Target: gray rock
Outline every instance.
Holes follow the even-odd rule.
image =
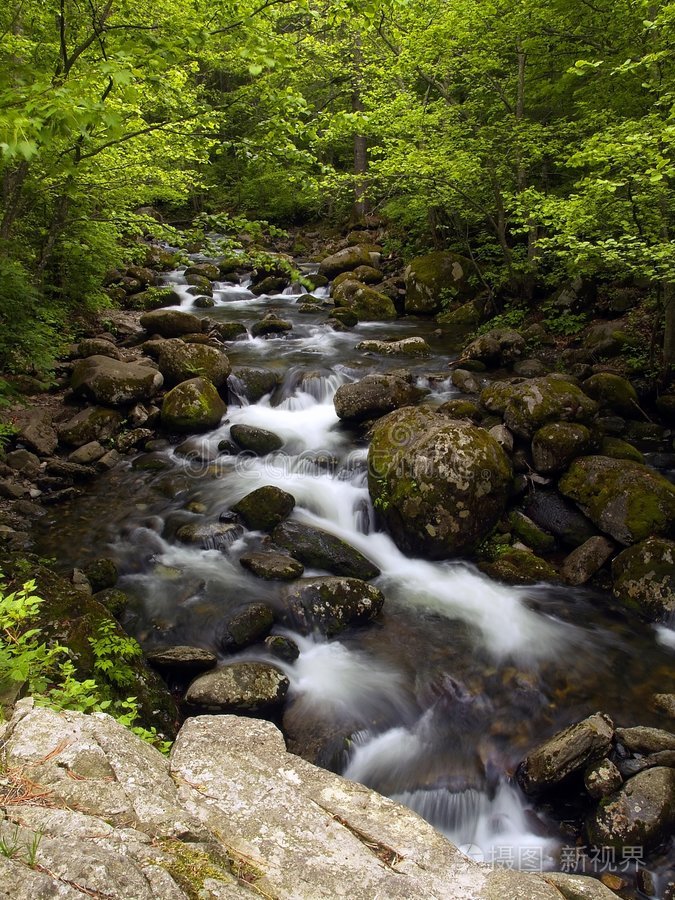
[[[118,349],[111,341],[92,338],[81,341],[77,348],[77,353],[79,357],[85,358],[96,355],[105,356],[113,359],[120,360],[121,355]]]
[[[514,447],[514,439],[513,435],[505,425],[496,425],[489,429],[489,433],[505,451],[510,453]]]
[[[250,367],[235,367],[228,380],[229,389],[240,400],[244,399],[252,403],[257,403],[263,396],[273,392],[279,381],[279,377],[277,373],[269,369]]]
[[[255,322],[251,328],[251,334],[255,337],[283,334],[292,330],[293,326],[290,321],[282,319],[274,313],[269,313],[259,321]]]
[[[213,347],[196,344],[187,344],[179,339],[163,341],[159,356],[159,368],[167,385],[173,385],[194,377],[202,376],[211,381],[217,389],[223,385],[231,371],[231,367],[227,356],[219,350]]]
[[[623,604],[635,609],[652,621],[668,621],[675,609],[675,542],[660,538],[652,537],[625,550],[614,559],[612,566],[613,590],[614,596]]]
[[[566,469],[575,458],[585,453],[590,449],[592,442],[591,432],[586,426],[578,423],[562,422],[557,422],[545,425],[536,431],[533,437],[531,446],[533,463],[536,470],[543,473],[561,472]]]
[[[251,603],[242,608],[233,611],[219,624],[216,637],[218,645],[221,649],[227,652],[233,652],[254,643],[267,635],[274,623],[274,611],[267,605],[263,603]]]
[[[615,548],[614,544],[606,538],[600,536],[596,536],[589,539],[570,553],[565,559],[561,569],[561,573],[565,581],[570,584],[575,585],[585,584],[604,565],[614,552]]]
[[[639,773],[628,780],[619,791],[605,799],[587,821],[586,828],[589,840],[597,846],[621,848],[629,846],[640,846],[647,850],[671,836],[671,830],[675,824],[675,768],[656,767]]]
[[[271,665],[260,663],[233,663],[198,677],[189,687],[185,696],[185,702],[194,707],[225,712],[231,711],[256,712],[270,711],[282,704],[289,686],[289,681],[282,671]]]
[[[137,363],[126,363],[103,356],[93,356],[76,363],[72,373],[71,386],[74,393],[96,403],[114,407],[127,405],[151,399],[163,385],[162,374],[148,365]]]
[[[596,878],[555,872],[546,872],[543,876],[544,880],[555,887],[566,900],[616,900],[617,895]]]
[[[424,393],[404,379],[390,375],[369,375],[357,382],[340,386],[334,396],[334,404],[337,415],[342,420],[356,423],[380,417],[396,409],[417,402]]]
[[[290,494],[276,487],[267,485],[257,489],[248,494],[232,507],[233,511],[241,517],[249,528],[255,530],[270,531],[290,515],[295,505],[295,498]]]
[[[479,394],[484,386],[484,381],[478,378],[474,373],[462,368],[458,368],[453,371],[451,378],[453,385],[466,394]]]
[[[150,650],[146,655],[147,661],[154,667],[163,672],[173,672],[183,675],[192,675],[206,671],[216,666],[217,658],[213,652],[198,647],[182,645]]]
[[[38,456],[26,450],[15,450],[5,455],[4,459],[4,463],[14,470],[29,478],[34,478],[41,472],[41,462]]]
[[[200,546],[204,549],[226,549],[243,534],[243,528],[236,523],[220,522],[187,524],[180,527],[176,534],[177,539],[184,543]]]
[[[368,340],[360,342],[356,347],[356,350],[390,356],[421,357],[429,356],[431,352],[430,347],[424,339],[419,337],[411,337],[403,339],[387,341],[381,340]]]
[[[55,451],[58,444],[57,432],[53,426],[50,413],[46,410],[37,408],[18,412],[14,415],[14,423],[17,429],[17,439],[40,456],[49,456]]]
[[[348,576],[365,580],[369,580],[380,575],[380,570],[360,552],[341,539],[323,530],[294,521],[286,521],[276,527],[272,533],[272,541],[290,552],[306,566],[327,571],[335,575]]]
[[[464,349],[462,357],[479,360],[488,365],[506,365],[519,359],[525,351],[526,345],[525,340],[520,333],[511,329],[494,329],[478,337]]]
[[[101,445],[99,441],[94,440],[87,443],[75,450],[68,456],[68,460],[77,464],[84,465],[89,465],[99,461],[106,453],[105,448]]]
[[[628,728],[616,728],[616,737],[630,752],[645,754],[671,750],[675,750],[675,735],[667,731],[650,727],[639,726]]]
[[[202,331],[202,323],[199,317],[179,310],[165,309],[160,309],[143,314],[140,319],[141,326],[150,334],[157,334],[165,338],[173,338]]]
[[[315,629],[328,637],[339,633],[349,626],[366,623],[376,617],[382,609],[384,597],[378,589],[359,579],[343,577],[302,578],[284,590],[282,597],[285,606],[284,619],[294,628],[304,634],[309,634]]]
[[[260,456],[263,456],[279,450],[283,447],[283,440],[277,435],[267,430],[253,426],[249,426],[244,424],[236,424],[231,426],[230,435],[233,441],[244,450],[248,451]]]
[[[301,576],[304,571],[304,566],[296,559],[281,553],[265,552],[247,554],[241,557],[239,561],[242,566],[256,576],[266,580],[291,581]]]
[[[370,253],[367,247],[357,246],[351,246],[337,252],[324,258],[319,266],[319,275],[332,279],[337,275],[346,272],[352,271],[357,267],[362,265],[371,266],[371,260]]]
[[[123,422],[123,416],[118,411],[95,406],[84,409],[58,428],[58,438],[63,443],[78,448],[95,441],[101,442],[108,440],[118,432]]]
[[[525,513],[539,526],[559,538],[565,545],[573,547],[579,546],[596,534],[596,530],[591,522],[571,503],[562,497],[557,491],[547,490],[536,490],[530,493],[525,504]]]

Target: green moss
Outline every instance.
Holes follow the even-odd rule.
[[[601,448],[602,455],[616,459],[624,459],[640,463],[644,463],[644,458],[642,453],[630,443],[612,436],[607,436],[602,439]]]
[[[158,862],[169,874],[190,900],[200,900],[204,896],[205,882],[210,879],[230,884],[236,884],[232,869],[232,862],[226,855],[212,847],[203,845],[192,845],[173,839],[166,839],[159,842],[158,847],[162,855]]]
[[[511,549],[492,562],[484,562],[479,564],[479,568],[490,577],[508,584],[521,585],[533,584],[538,582],[558,580],[558,573],[549,563],[535,555],[523,550]]]
[[[511,512],[508,521],[509,525],[514,535],[534,551],[537,553],[548,553],[553,551],[555,547],[555,538],[537,525],[527,516],[517,510]]]

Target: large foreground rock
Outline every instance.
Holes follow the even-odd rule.
[[[619,791],[603,800],[587,822],[588,839],[597,846],[621,848],[638,846],[647,849],[671,837],[675,819],[675,768],[655,767],[639,773],[628,780]]]
[[[283,616],[290,626],[307,635],[315,630],[326,636],[332,636],[339,633],[349,626],[366,623],[377,616],[382,609],[384,598],[381,592],[373,586],[357,578],[339,577],[302,578],[285,590],[282,596],[285,606]]]
[[[343,385],[334,394],[334,404],[337,415],[340,419],[351,422],[360,422],[380,417],[401,407],[416,402],[422,395],[421,391],[403,378],[397,376],[372,374],[365,377],[359,382]]]
[[[658,538],[650,538],[625,550],[612,562],[613,594],[625,605],[636,609],[652,621],[667,620],[675,613],[675,542]]]
[[[675,486],[662,476],[646,466],[635,462],[600,456],[588,456],[577,459],[559,483],[561,493],[573,500],[597,527],[623,545],[628,545],[641,541],[654,534],[659,535],[669,533],[675,524]]]
[[[326,531],[294,521],[287,521],[273,529],[272,541],[292,553],[294,557],[306,566],[327,571],[336,575],[342,575],[367,580],[377,577],[380,573],[380,569],[351,545]]]
[[[149,400],[159,391],[163,383],[163,375],[155,369],[139,363],[127,363],[98,355],[77,362],[73,371],[71,385],[74,393],[96,403],[114,407],[128,405]]]
[[[472,550],[493,528],[505,509],[511,482],[511,465],[503,449],[489,433],[465,421],[451,420],[428,409],[408,407],[389,414],[375,425],[368,457],[369,469],[368,480],[370,493],[375,507],[381,514],[396,544],[405,552],[434,559],[442,559]]]
[[[564,894],[537,876],[479,864],[466,857],[418,815],[363,786],[345,780],[286,752],[282,735],[272,723],[229,715],[193,717],[184,724],[169,760],[107,716],[34,709],[24,700],[4,733],[7,769],[20,772],[48,793],[49,805],[13,804],[13,818],[20,815],[20,846],[37,846],[35,866],[30,866],[24,854],[0,858],[0,891],[16,900],[52,897],[79,900],[85,895],[121,900],[185,900],[190,897],[231,898],[274,897],[278,900],[372,900],[383,896],[395,900],[562,900]],[[3,835],[16,827],[2,825]]]
[[[348,280],[342,283],[335,288],[332,294],[336,307],[346,307],[353,311],[360,321],[377,321],[394,319],[397,315],[395,306],[391,298],[357,281]]]
[[[193,432],[204,431],[215,428],[220,422],[227,409],[226,405],[220,397],[216,388],[210,381],[201,377],[182,382],[171,390],[164,399],[161,411],[162,424],[169,429],[182,432]]]
[[[471,263],[467,259],[448,251],[435,251],[412,261],[405,271],[405,283],[406,287],[405,308],[406,313],[433,313],[439,311],[444,300],[451,301],[455,298],[468,297],[471,292],[468,278],[472,270]]]

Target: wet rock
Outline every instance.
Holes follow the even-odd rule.
[[[597,533],[593,525],[575,506],[560,495],[557,491],[547,490],[535,490],[529,494],[525,503],[525,512],[535,523],[561,540],[566,546],[575,547],[579,546]]]
[[[197,296],[193,302],[193,307],[200,309],[207,309],[215,307],[216,304],[214,299],[212,297],[202,296]]]
[[[345,281],[333,290],[332,297],[336,307],[345,307],[351,309],[356,315],[359,321],[377,321],[395,319],[397,314],[393,301],[386,295],[356,281]]]
[[[610,748],[614,731],[613,723],[609,717],[601,713],[597,713],[560,732],[529,753],[519,768],[518,779],[527,794],[536,794],[552,788],[570,776],[581,771],[590,764],[604,757]]]
[[[265,638],[264,644],[272,655],[281,660],[287,662],[293,662],[299,657],[300,652],[296,643],[288,637],[281,635],[271,635]]]
[[[279,294],[289,285],[289,279],[284,276],[278,276],[270,275],[253,285],[250,289],[253,294],[257,296],[266,295]]]
[[[527,585],[558,580],[558,573],[549,563],[527,550],[512,548],[492,561],[479,563],[479,569],[493,579],[511,585]]]
[[[391,413],[375,425],[368,457],[369,469],[368,483],[372,500],[396,543],[402,551],[434,559],[442,559],[472,550],[489,532],[503,514],[511,484],[511,465],[502,448],[486,431],[464,421],[451,420],[427,408],[408,407]]]
[[[336,321],[347,328],[355,327],[359,321],[357,314],[353,310],[348,307],[336,307],[331,312],[331,319]]]
[[[89,465],[99,461],[105,455],[106,451],[104,447],[98,441],[94,440],[85,444],[68,455],[68,461],[83,465]]]
[[[450,400],[438,407],[438,412],[451,418],[458,419],[467,419],[475,423],[479,423],[482,419],[483,413],[476,404],[469,400]]]
[[[248,494],[232,507],[233,512],[237,513],[244,521],[248,528],[253,530],[270,531],[290,515],[295,505],[295,498],[290,494],[274,486],[268,485],[259,488]]]
[[[648,754],[675,750],[675,734],[664,730],[650,727],[639,726],[628,728],[616,728],[616,739],[633,753]]]
[[[240,559],[240,564],[256,576],[266,580],[291,581],[301,576],[305,570],[303,564],[292,557],[281,553],[262,552],[244,555]]]
[[[200,275],[188,275],[185,276],[187,284],[191,286],[186,291],[194,296],[202,294],[209,296],[212,296],[213,289],[210,280]]]
[[[614,412],[622,416],[633,417],[640,412],[637,392],[631,383],[627,379],[608,372],[602,372],[593,375],[582,383],[582,388],[588,396],[597,401],[601,409]]]
[[[220,668],[199,677],[191,683],[186,693],[185,702],[191,706],[214,711],[225,712],[239,711],[257,713],[270,711],[282,704],[289,686],[289,681],[282,671],[269,664],[259,663],[234,663]]]
[[[204,377],[211,381],[217,389],[223,385],[231,371],[231,367],[227,356],[216,348],[194,344],[187,344],[180,340],[166,340],[162,345],[159,357],[159,368],[168,386],[199,376]]]
[[[586,828],[589,841],[597,846],[621,848],[638,846],[649,849],[669,837],[675,822],[675,769],[658,767],[641,772],[629,779],[620,790],[604,799],[587,821]]]
[[[602,440],[600,448],[601,455],[616,459],[624,459],[640,463],[644,463],[644,458],[641,452],[631,444],[621,439],[611,436],[605,436]]]
[[[640,421],[628,421],[623,432],[623,437],[632,444],[634,444],[637,449],[646,453],[665,451],[669,450],[667,437],[668,433],[665,428],[656,423]]]
[[[417,337],[411,337],[398,340],[383,341],[377,340],[368,340],[360,342],[356,347],[356,350],[384,355],[402,356],[411,357],[424,357],[430,355],[431,351],[429,346],[424,339]]]
[[[152,440],[155,433],[151,428],[135,428],[117,437],[115,444],[116,449],[121,453],[129,453],[140,445],[144,444]]]
[[[226,652],[234,652],[258,641],[269,633],[274,623],[274,611],[264,603],[252,603],[241,609],[235,611],[227,616],[217,629],[216,639],[219,647]]]
[[[38,408],[18,412],[14,417],[14,423],[17,430],[17,439],[40,456],[49,456],[55,451],[58,443],[57,433],[52,423],[50,412]]]
[[[171,469],[173,467],[169,459],[165,454],[159,452],[143,453],[132,461],[132,469],[140,471],[158,472]]]
[[[468,280],[474,269],[470,261],[459,255],[448,251],[436,251],[412,260],[404,272],[406,293],[405,300],[405,313],[434,313],[441,309],[444,298],[448,296],[458,298],[469,295],[473,290]]]
[[[274,313],[270,313],[262,319],[254,323],[251,329],[251,334],[255,337],[278,334],[282,334],[291,331],[293,327],[291,322],[280,318]]]
[[[337,415],[342,420],[355,423],[380,417],[399,408],[416,402],[424,395],[422,391],[404,379],[391,375],[369,375],[357,382],[340,386],[334,396],[334,404]]]
[[[318,274],[330,280],[343,272],[352,271],[362,265],[367,266],[371,266],[371,256],[370,252],[366,246],[355,245],[343,249],[334,254],[328,256],[322,260],[319,266]]]
[[[508,520],[508,524],[513,534],[536,553],[547,553],[552,552],[555,548],[555,538],[549,533],[538,526],[535,522],[522,512],[518,510],[513,510],[510,514]]]
[[[175,673],[182,675],[195,675],[215,667],[217,663],[217,657],[213,652],[194,646],[179,645],[149,651],[146,655],[147,661],[155,668],[162,672]]]
[[[210,281],[214,281],[218,279],[220,273],[219,266],[212,263],[204,262],[190,265],[183,274],[186,276],[196,275],[205,278]]]
[[[207,431],[218,426],[227,409],[215,386],[207,379],[199,377],[181,383],[167,393],[162,404],[161,413],[162,424],[167,429],[184,432]]]
[[[584,784],[588,792],[593,798],[598,799],[613,793],[619,789],[623,782],[623,778],[619,770],[611,760],[605,758],[594,764],[589,767],[584,774]]]
[[[195,315],[178,310],[170,309],[161,309],[146,313],[140,317],[140,325],[150,334],[157,334],[165,338],[175,338],[187,334],[200,332],[202,328],[201,320]]]
[[[219,522],[187,524],[180,527],[176,534],[177,539],[184,543],[197,545],[205,549],[226,549],[243,534],[243,528],[235,523]]]
[[[15,450],[5,455],[4,460],[5,464],[12,469],[28,478],[34,478],[41,472],[41,462],[39,457],[27,450]]]
[[[534,433],[531,446],[533,462],[536,470],[543,473],[564,471],[575,458],[585,453],[590,449],[592,442],[591,433],[587,427],[578,423],[556,422],[544,426]]]
[[[498,366],[510,364],[520,358],[524,354],[526,347],[525,340],[520,333],[511,329],[494,329],[478,337],[464,349],[462,356],[471,359],[476,359],[490,366]]]
[[[462,368],[453,370],[451,378],[453,385],[465,394],[479,394],[483,388],[484,381],[477,377],[474,373]]]
[[[294,521],[287,521],[275,528],[271,535],[274,543],[286,549],[306,566],[327,571],[335,575],[342,575],[367,580],[377,577],[380,573],[379,569],[360,552],[341,539],[323,530]]]
[[[641,464],[599,456],[590,456],[577,459],[560,481],[559,488],[562,494],[573,500],[598,528],[624,545],[633,544],[653,534],[667,533],[675,523],[675,487],[662,476]]]
[[[125,299],[124,305],[126,309],[136,310],[143,312],[147,312],[176,305],[180,303],[180,298],[172,288],[164,288],[152,287]]]
[[[278,373],[267,369],[252,367],[235,367],[228,380],[228,387],[237,398],[247,400],[251,403],[256,403],[264,396],[273,392],[279,381]]]
[[[114,587],[117,582],[119,575],[118,569],[114,560],[110,558],[99,558],[84,566],[83,571],[90,583],[94,594],[105,589]]]
[[[74,394],[107,406],[121,406],[151,399],[163,385],[162,374],[148,365],[137,363],[125,363],[102,356],[92,356],[75,364],[72,375],[71,384]]]
[[[101,471],[107,471],[115,467],[120,462],[121,456],[117,451],[113,449],[104,454],[104,456],[99,459],[96,464],[96,468]]]
[[[215,335],[223,341],[233,341],[241,339],[248,335],[247,329],[242,323],[234,322],[216,322],[210,321],[209,326],[209,334]]]
[[[575,549],[565,558],[561,570],[561,575],[566,582],[573,585],[579,585],[584,584],[592,578],[595,573],[601,569],[614,552],[615,548],[613,543],[606,538],[599,536],[594,536]]]
[[[282,439],[274,433],[258,427],[241,424],[236,424],[231,426],[230,433],[232,440],[242,449],[253,453],[259,456],[264,456],[270,453],[276,452],[282,448],[284,443]]]
[[[579,422],[583,424],[589,422],[597,410],[595,402],[585,395],[575,384],[552,375],[536,378],[519,384],[511,384],[504,382],[496,382],[484,389],[480,398],[483,406],[491,412],[498,412],[503,415],[505,424],[516,434],[522,437],[531,438],[538,429],[551,422]]]
[[[328,576],[301,579],[285,589],[282,595],[285,607],[283,617],[289,626],[303,634],[309,634],[315,630],[326,636],[334,636],[348,627],[367,623],[379,615],[385,599],[378,589],[364,581],[354,578]]]

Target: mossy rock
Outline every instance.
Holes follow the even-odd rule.
[[[167,340],[162,343],[159,358],[159,369],[165,379],[167,385],[174,385],[186,380],[201,376],[208,379],[216,388],[221,387],[225,382],[231,370],[230,362],[227,356],[216,348],[199,344],[188,344],[181,340]]]
[[[339,307],[347,307],[355,313],[360,321],[375,321],[396,319],[397,315],[393,301],[387,296],[360,282],[352,280],[348,280],[337,287],[332,294],[335,305]]]
[[[600,449],[602,455],[615,459],[621,459],[628,460],[640,463],[644,463],[644,458],[642,453],[631,444],[619,438],[612,436],[605,436],[602,440]]]
[[[248,494],[233,506],[233,511],[241,517],[249,528],[255,530],[270,531],[290,515],[295,505],[295,498],[290,494],[274,486],[267,485],[259,488]]]
[[[142,292],[128,297],[124,304],[126,308],[143,312],[155,310],[176,305],[180,302],[179,296],[173,289],[167,288],[149,288]]]
[[[122,414],[114,410],[95,406],[84,409],[58,428],[58,435],[60,442],[77,448],[95,441],[103,442],[114,436],[120,429],[124,420]]]
[[[232,370],[229,381],[230,388],[237,397],[246,399],[250,403],[256,403],[264,396],[273,392],[279,383],[279,374],[268,369],[253,367],[237,367]]]
[[[478,304],[474,301],[470,301],[452,310],[448,310],[437,315],[436,319],[437,323],[445,325],[450,329],[461,331],[465,333],[478,326],[482,320],[482,316]]]
[[[607,409],[624,416],[632,417],[639,412],[638,394],[632,384],[626,379],[613,373],[601,372],[593,375],[582,383],[582,388],[588,396],[597,401],[601,409]]]
[[[597,404],[574,384],[553,374],[539,378],[534,378],[518,384],[499,382],[485,388],[481,395],[481,404],[490,411],[503,413],[505,424],[519,437],[531,438],[538,429],[551,422],[573,422],[588,423],[597,411]]]
[[[105,406],[126,406],[149,400],[159,391],[163,384],[163,375],[148,364],[144,365],[139,362],[126,363],[106,356],[95,355],[77,362],[72,372],[71,387],[75,395]]]
[[[559,580],[558,572],[547,562],[534,554],[527,551],[513,548],[501,555],[497,559],[490,562],[480,562],[478,567],[491,578],[512,585],[528,585],[543,582],[549,582]]]
[[[278,581],[291,581],[301,576],[305,570],[302,563],[290,556],[281,553],[271,552],[260,552],[258,553],[250,553],[240,557],[239,563],[254,575],[265,580]]]
[[[232,341],[244,338],[248,333],[246,328],[242,323],[234,322],[214,322],[209,331],[213,332],[224,341]]]
[[[359,321],[358,315],[356,314],[354,310],[347,307],[336,307],[331,312],[331,318],[336,320],[347,328],[351,328],[357,325]]]
[[[344,272],[352,271],[362,265],[370,266],[372,262],[370,252],[368,248],[360,245],[354,245],[341,250],[334,254],[328,256],[321,261],[318,274],[330,279]]]
[[[588,456],[577,459],[560,481],[559,486],[561,493],[573,500],[598,528],[622,544],[631,545],[652,536],[670,533],[675,523],[675,487],[665,478],[646,466],[626,460],[618,460],[602,456]]]
[[[272,539],[275,544],[289,551],[304,565],[336,575],[342,575],[367,580],[377,577],[380,573],[379,568],[357,550],[345,541],[323,530],[294,521],[286,521],[275,528],[272,534]]]
[[[652,537],[625,550],[614,559],[612,566],[613,592],[616,598],[625,605],[637,610],[651,621],[669,621],[675,611],[675,541]]]
[[[157,334],[165,338],[179,337],[188,334],[197,333],[202,330],[202,321],[197,316],[180,310],[168,309],[161,309],[144,314],[140,319],[141,326],[150,334]]]
[[[209,281],[213,281],[217,279],[220,273],[220,266],[212,263],[205,263],[192,264],[185,270],[184,274],[186,277],[193,276],[200,276]]]
[[[556,542],[554,536],[543,529],[522,512],[518,510],[513,510],[509,516],[508,520],[508,524],[512,533],[536,553],[551,553],[555,548]]]
[[[263,603],[251,603],[230,613],[221,623],[217,631],[217,641],[219,648],[227,652],[234,652],[260,640],[268,634],[274,623],[274,612],[269,606]]]
[[[460,420],[465,419],[479,424],[483,417],[483,413],[476,403],[469,400],[459,399],[447,401],[438,407],[438,412],[451,418]]]
[[[253,426],[249,426],[244,424],[236,424],[231,426],[230,435],[235,444],[244,450],[255,454],[261,456],[280,450],[283,446],[283,440],[277,435],[267,430]]]
[[[588,452],[591,447],[592,439],[590,430],[585,426],[577,423],[557,422],[543,426],[534,435],[531,446],[533,462],[536,470],[543,473],[559,472],[565,470],[576,457]]]
[[[526,348],[525,340],[519,332],[508,328],[495,328],[473,340],[463,351],[463,357],[469,359],[476,359],[488,365],[508,365],[521,358],[525,352]]]
[[[509,493],[512,475],[510,462],[503,449],[488,432],[464,421],[454,420],[427,408],[405,407],[386,416],[375,424],[369,455],[369,489],[374,505],[384,520],[396,544],[405,552],[434,559],[443,559],[472,550],[492,529],[503,513]]]
[[[474,267],[468,259],[449,251],[435,251],[423,256],[413,259],[405,271],[405,282],[406,286],[405,309],[406,313],[415,313],[430,314],[439,311],[445,299],[468,297],[472,291],[469,279]]]
[[[195,378],[181,383],[168,392],[163,401],[161,412],[162,425],[167,429],[183,432],[198,432],[216,428],[228,409],[219,395],[215,386],[205,378]]]
[[[330,637],[340,633],[349,626],[365,624],[379,615],[385,600],[380,590],[364,581],[352,577],[329,577],[304,578],[285,588],[282,594],[284,606],[283,619],[289,626],[303,634],[310,634],[316,630],[321,634]]]
[[[110,558],[100,558],[91,562],[84,566],[83,571],[89,582],[94,593],[104,590],[108,588],[113,588],[117,582],[119,575],[117,566],[114,560]]]

